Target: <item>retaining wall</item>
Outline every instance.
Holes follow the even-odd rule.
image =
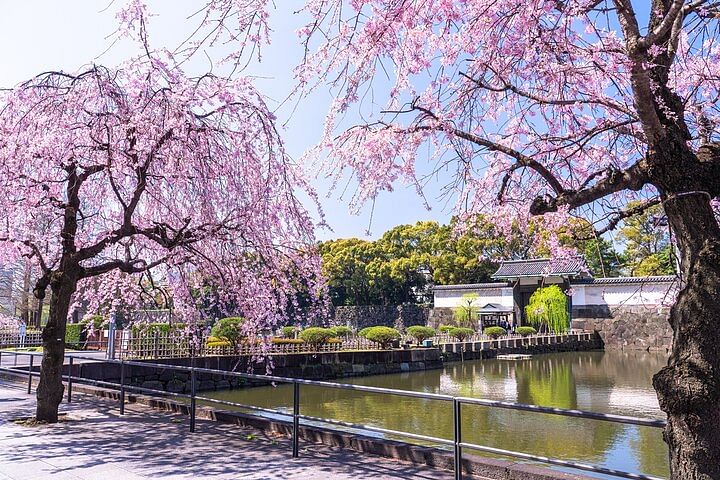
[[[440,351],[436,348],[419,348],[408,350],[390,350],[356,351],[271,355],[272,374],[277,376],[315,380],[323,380],[359,376],[405,372],[439,368],[443,366]],[[190,392],[190,379],[189,372],[169,368],[145,367],[134,365],[125,365],[125,381],[130,385],[179,393]],[[252,357],[210,357],[151,360],[147,362],[179,366],[190,366],[227,371],[247,372],[252,368],[253,373],[264,375],[267,371],[265,363],[252,363]],[[199,372],[196,377],[198,391],[220,390],[268,383],[263,381]],[[120,365],[107,363],[84,363],[73,366],[73,375],[91,379],[119,383],[121,372]]]
[[[561,335],[554,335],[536,336],[525,338],[519,337],[469,342],[462,342],[440,345],[443,358],[448,361],[466,360],[492,358],[502,354],[535,354],[602,349],[602,341],[596,333],[570,333]]]
[[[366,327],[379,325],[393,327],[402,330],[410,326],[417,325],[426,325],[431,309],[429,306],[413,304],[404,304],[384,306],[380,305],[356,306],[344,306],[334,307],[333,324],[338,325],[347,325],[356,329],[361,329]]]
[[[669,321],[669,307],[652,307],[641,305],[626,305],[609,308],[605,305],[588,305],[578,309],[573,309],[573,328],[596,331],[602,340],[605,348],[614,349],[642,350],[668,352],[672,348],[673,334]]]

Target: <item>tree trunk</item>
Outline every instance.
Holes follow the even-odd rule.
[[[683,284],[675,304],[671,309],[670,320],[674,333],[673,349],[667,366],[654,376],[653,384],[658,394],[661,409],[667,414],[668,422],[664,438],[669,447],[671,478],[675,480],[720,480],[720,229],[711,208],[708,195],[700,191],[666,197],[664,206],[680,251]]]
[[[40,379],[37,389],[37,399],[36,416],[37,420],[55,424],[58,419],[58,408],[63,398],[64,388],[62,381],[62,371],[64,360],[66,324],[71,299],[77,285],[77,281],[65,274],[58,273],[56,278],[51,282],[52,293],[48,321],[42,332],[43,346],[43,356],[40,373]]]

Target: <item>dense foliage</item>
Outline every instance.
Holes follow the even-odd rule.
[[[530,326],[520,326],[515,329],[515,333],[523,337],[525,337],[536,334],[538,332],[537,331],[534,327]]]
[[[512,228],[511,236],[503,235],[486,216],[476,216],[473,220],[461,223],[455,218],[447,226],[431,221],[424,221],[411,225],[398,225],[374,241],[353,238],[332,240],[320,243],[319,250],[323,263],[323,271],[328,281],[331,300],[334,305],[384,305],[428,301],[431,297],[430,286],[447,284],[480,283],[490,281],[490,275],[496,271],[499,260],[549,256],[554,240],[564,247],[576,249],[585,255],[593,272],[601,276],[617,276],[621,272],[622,258],[613,248],[611,243],[601,237],[584,239],[588,232],[587,225],[578,221],[570,223],[553,236],[539,220],[531,221],[526,229]],[[460,324],[469,325],[467,318],[456,320]]]
[[[379,344],[383,348],[387,348],[395,341],[401,338],[399,331],[393,328],[384,326],[375,326],[362,329],[359,333],[360,336],[372,342]]]
[[[568,310],[568,304],[567,295],[556,285],[549,286],[537,289],[531,296],[528,304],[525,308],[526,316],[529,322],[539,328],[543,326],[547,327],[551,332],[558,333],[565,333],[570,327],[570,318]]]
[[[507,334],[506,330],[504,328],[497,326],[492,326],[484,329],[483,333],[487,336],[493,339],[494,339],[498,338]]]
[[[415,339],[418,344],[422,343],[425,340],[433,337],[436,335],[436,331],[431,327],[415,325],[416,326],[411,326],[406,329],[406,333]]]
[[[469,338],[470,338],[474,335],[475,331],[474,329],[465,327],[455,327],[450,329],[448,333],[450,336],[462,342]]]
[[[342,325],[338,326],[336,326],[331,328],[335,337],[342,338],[344,338],[350,336],[353,332],[353,330],[349,327]]]
[[[239,344],[247,335],[243,328],[243,324],[245,323],[245,319],[238,317],[227,317],[217,321],[211,330],[211,335],[217,338],[228,342],[233,345],[238,346]]]
[[[317,347],[325,343],[329,340],[334,337],[334,332],[332,329],[320,327],[311,327],[301,331],[298,337],[306,343],[313,345]]]

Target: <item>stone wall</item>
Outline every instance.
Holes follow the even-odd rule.
[[[427,325],[437,329],[440,325],[453,323],[453,309],[448,307],[439,307],[432,309],[428,317],[428,321]]]
[[[528,354],[532,355],[539,354],[565,352],[596,350],[602,348],[602,341],[596,333],[585,332],[587,333],[570,333],[559,335],[540,335],[523,338],[518,337],[489,340],[461,342],[439,345],[444,361],[452,361],[494,358],[499,355],[512,354]]]
[[[443,367],[439,349],[433,348],[418,348],[409,350],[356,351],[271,355],[273,365],[271,374],[275,376],[316,380],[326,380],[348,377],[416,371]],[[188,366],[225,371],[248,372],[250,357],[219,357],[183,358],[133,362],[124,366],[124,381],[129,385],[150,389],[182,393],[190,393],[190,373],[186,370],[168,368],[171,366]],[[266,380],[245,378],[205,372],[196,372],[196,386],[198,391],[221,390],[240,387],[267,384]],[[118,363],[99,362],[78,364],[73,367],[73,376],[115,383],[120,383],[121,367]],[[253,363],[253,371],[257,374],[266,374],[265,363]],[[169,366],[167,368],[142,366],[137,363],[158,363]]]
[[[573,309],[573,328],[597,331],[604,344],[605,348],[618,349],[660,351],[669,351],[672,345],[673,333],[668,320],[669,316],[669,307],[650,307],[639,305],[609,307],[605,304],[596,306],[584,306],[581,311]]]
[[[359,330],[366,327],[379,325],[393,327],[402,330],[410,326],[417,325],[426,325],[431,308],[423,305],[409,304],[403,304],[401,305],[391,305],[385,306],[379,305],[357,306],[340,306],[334,308],[334,318],[332,323],[336,325],[346,325]]]

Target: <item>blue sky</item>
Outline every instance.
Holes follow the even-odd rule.
[[[113,67],[138,53],[137,46],[128,41],[113,43],[112,35],[116,27],[114,15],[123,0],[78,0],[63,2],[48,0],[21,1],[13,0],[0,0],[3,12],[0,22],[0,87],[10,87],[43,71],[52,70],[76,71],[84,65],[95,63]],[[369,225],[372,239],[395,225],[430,219],[447,222],[451,206],[438,199],[440,183],[429,186],[426,195],[434,210],[427,211],[412,187],[397,185],[394,192],[382,194],[376,202],[370,226],[371,205],[364,207],[358,216],[351,214],[347,205],[336,192],[327,198],[329,182],[316,178],[313,182],[320,195],[327,222],[334,231],[318,230],[317,237],[323,239],[354,236],[364,238]],[[301,8],[302,0],[282,0],[272,16],[272,44],[264,49],[262,63],[251,66],[249,72],[257,76],[256,83],[267,97],[270,105],[278,105],[293,88],[292,68],[301,58],[303,52],[294,31],[301,26],[302,18],[291,13]],[[325,114],[331,97],[329,91],[320,91],[300,102],[292,116],[290,105],[277,111],[280,122],[287,122],[283,135],[290,154],[297,158],[319,139]],[[152,19],[150,41],[154,47],[174,47],[188,34],[190,25],[184,18],[199,4],[190,0],[161,1],[150,1],[150,9],[160,14]],[[209,61],[200,54],[186,68],[192,74],[204,73],[209,67]],[[212,52],[213,56],[219,56],[222,52]]]

